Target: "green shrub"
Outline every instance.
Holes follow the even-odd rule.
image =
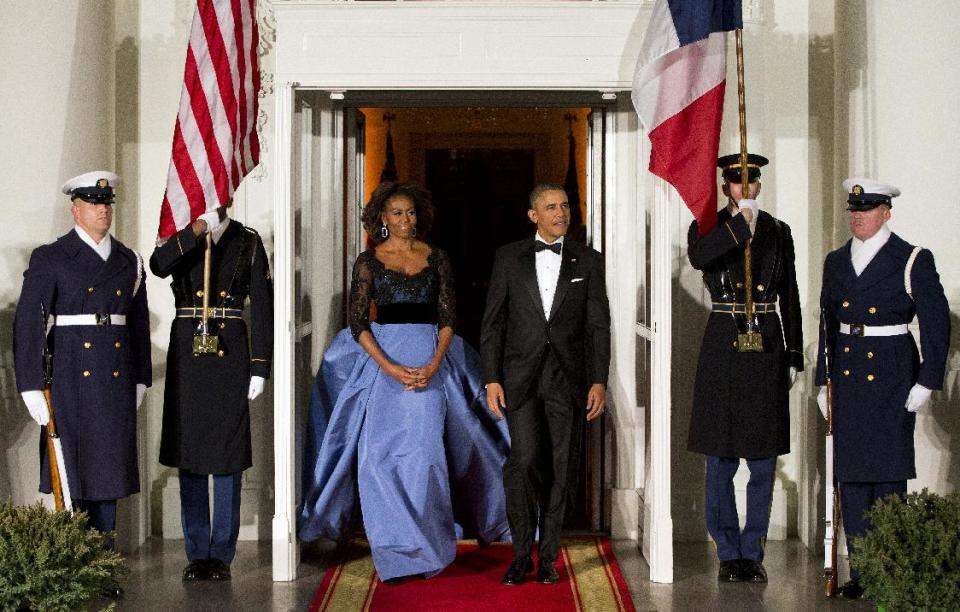
[[[850,564],[861,572],[861,582],[868,597],[889,610],[960,610],[960,492],[943,497],[924,490],[918,493],[910,493],[904,500],[895,495],[879,501],[865,514],[873,525],[865,536],[854,539],[855,551]]]
[[[0,610],[72,611],[81,608],[85,602],[101,597],[107,588],[117,585],[128,571],[118,553],[104,550],[105,535],[87,527],[87,515],[83,513],[53,512],[38,502],[34,505],[16,507],[9,503],[0,504]]]

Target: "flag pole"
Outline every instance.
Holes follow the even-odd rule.
[[[738,86],[739,133],[740,137],[740,169],[742,193],[742,197],[749,197],[749,180],[746,115],[744,65],[744,60],[742,36],[742,28],[737,28],[735,32]],[[742,352],[762,352],[762,337],[754,328],[754,311],[752,261],[751,240],[746,240],[744,252],[745,315],[747,332],[738,335],[738,350]]]

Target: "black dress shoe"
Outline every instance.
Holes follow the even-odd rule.
[[[860,599],[864,598],[864,590],[857,579],[853,579],[845,583],[840,587],[839,591],[842,596],[849,599]]]
[[[541,559],[539,563],[536,580],[542,584],[555,584],[559,582],[560,578],[555,566],[555,561],[551,559]]]
[[[124,592],[123,588],[118,585],[114,585],[105,589],[104,594],[105,597],[114,598],[120,598],[123,596]]]
[[[762,562],[754,560],[744,559],[741,562],[741,581],[757,583],[767,583],[768,579],[767,574]]]
[[[718,576],[718,582],[738,582],[742,580],[741,569],[741,560],[737,559],[729,560],[721,561]]]
[[[208,579],[214,581],[226,581],[231,580],[232,576],[231,575],[230,565],[219,559],[210,559],[208,567]]]
[[[206,560],[193,560],[184,568],[182,577],[183,581],[188,582],[204,580],[208,579],[208,569]]]
[[[528,556],[515,558],[501,580],[504,585],[518,585],[525,582],[527,573],[533,571],[533,560]]]

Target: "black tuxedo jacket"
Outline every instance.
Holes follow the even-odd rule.
[[[481,355],[485,383],[501,383],[505,390],[507,409],[516,409],[529,394],[534,393],[544,354],[548,347],[554,352],[573,387],[584,396],[590,384],[607,382],[610,355],[610,319],[602,254],[570,239],[564,242],[561,266],[550,316],[545,318],[536,275],[534,241],[532,237],[501,247],[496,253],[481,331]]]

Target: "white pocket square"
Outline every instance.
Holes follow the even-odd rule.
[[[584,278],[575,278],[570,281],[572,283],[574,283],[579,282],[584,280]]]

